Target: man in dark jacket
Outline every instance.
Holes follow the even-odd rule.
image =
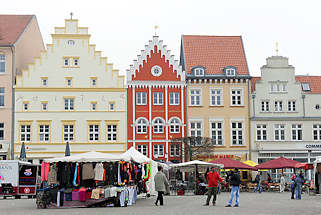
[[[232,174],[230,178],[230,183],[232,186],[231,196],[229,201],[227,206],[225,207],[231,207],[233,201],[234,195],[235,194],[236,199],[234,207],[239,207],[239,186],[241,183],[240,176],[238,172],[238,171],[237,167]]]
[[[206,178],[208,182],[208,194],[206,202],[207,203],[203,206],[208,206],[212,195],[213,195],[213,206],[215,206],[216,202],[216,197],[218,190],[218,182],[219,180],[222,184],[223,181],[218,173],[216,172],[214,167],[212,167],[211,171],[206,174]]]
[[[255,179],[255,183],[257,183],[257,186],[254,190],[254,192],[259,191],[260,194],[261,192],[261,185],[260,187],[261,183],[260,172],[257,173],[259,174],[257,174]]]

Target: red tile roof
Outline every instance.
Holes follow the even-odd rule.
[[[321,94],[321,76],[299,76],[301,75],[295,77],[295,79],[301,83],[309,83],[310,89],[310,91],[304,91],[304,93],[311,94]],[[255,83],[259,80],[261,80],[261,77],[252,77],[251,84],[252,88],[252,92],[255,91]]]
[[[11,45],[15,43],[19,38],[28,24],[31,20],[34,15],[0,15],[0,45]]]
[[[206,69],[206,74],[222,74],[222,69],[228,66],[232,66],[236,67],[238,74],[245,75],[249,75],[247,63],[245,53],[241,36],[212,36],[190,35],[183,35],[182,38],[184,52],[185,62],[185,69],[187,73],[191,73],[191,67],[198,66],[204,66]]]

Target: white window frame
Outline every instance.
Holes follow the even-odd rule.
[[[163,105],[163,93],[161,92],[153,92],[153,105]]]
[[[106,125],[107,127],[107,142],[117,142],[117,135],[118,125],[116,124],[108,124]]]
[[[1,122],[0,125],[0,141],[4,140],[5,134],[5,126],[4,122]]]
[[[189,105],[192,106],[201,106],[202,104],[202,89],[198,88],[194,88],[189,90]],[[197,99],[198,97],[198,101]]]
[[[224,106],[223,99],[223,88],[210,88],[210,106]]]
[[[73,60],[73,65],[74,67],[78,67],[79,65],[79,58],[72,58]]]
[[[238,120],[234,119],[230,121],[230,142],[231,146],[241,146],[245,145],[245,122],[242,118],[242,120]],[[233,144],[233,133],[234,129],[236,132],[236,139],[235,139],[237,143],[235,144]],[[233,123],[237,123],[237,127],[233,129]],[[242,128],[239,128],[238,126],[240,122],[242,126]],[[240,136],[240,131],[242,132]],[[241,140],[241,144],[239,143]],[[241,135],[241,139],[240,137]]]
[[[98,103],[95,102],[91,103],[91,111],[97,111],[97,104]]]
[[[283,101],[279,100],[275,100],[277,101],[274,101],[274,111],[277,112],[283,112]]]
[[[98,79],[95,78],[91,79],[91,81],[92,87],[96,87],[97,85],[97,80]]]
[[[225,69],[226,76],[233,77],[231,76],[236,76],[236,70],[233,68],[229,68]]]
[[[67,67],[71,65],[69,65],[70,63],[70,58],[68,57],[66,57],[62,60],[64,60],[64,66]]]
[[[67,111],[74,110],[75,100],[74,98],[64,98],[64,110]]]
[[[154,144],[153,147],[154,148],[153,153],[154,157],[163,157],[164,155],[164,145],[162,144]],[[155,153],[156,152],[158,153]],[[163,153],[160,153],[161,152]]]
[[[87,125],[89,126],[89,141],[92,142],[98,142],[100,137],[100,125],[98,124],[91,124]]]
[[[5,55],[1,54],[0,55],[0,69],[1,69],[1,67],[5,68],[1,71],[1,70],[0,71],[0,74],[4,74],[6,71],[6,59]]]
[[[148,155],[147,146],[146,144],[138,144],[137,147],[137,151],[139,151],[141,153],[146,156]]]
[[[261,112],[270,112],[270,104],[269,100],[262,100],[261,103]]]
[[[243,106],[243,89],[239,88],[232,88],[230,92],[230,105],[233,106]],[[232,92],[235,91],[235,92],[240,91],[240,94],[236,94]],[[235,101],[235,104],[233,104],[233,97]],[[241,104],[238,104],[239,103]]]
[[[136,92],[136,105],[146,105],[147,103],[147,93],[145,92]]]
[[[1,100],[4,102],[2,104],[0,103],[0,107],[4,107],[5,105],[5,88],[4,87],[0,87],[0,102]]]
[[[256,141],[267,141],[267,125],[265,124],[257,124],[256,127]]]
[[[27,124],[21,124],[19,130],[20,128],[20,141],[25,143],[27,142],[31,142],[31,125]],[[24,132],[23,130],[24,127]]]
[[[23,111],[28,111],[29,109],[29,102],[24,102],[23,105]]]
[[[195,68],[194,71],[194,75],[198,77],[204,76],[205,74],[205,70],[202,68]]]
[[[274,141],[285,141],[286,139],[286,128],[285,124],[274,124]],[[277,140],[277,136],[279,137]]]
[[[114,102],[110,102],[109,105],[109,109],[110,111],[114,111],[115,109],[115,103]]]
[[[170,119],[169,122],[169,127],[170,133],[180,133],[181,122],[179,118],[175,117],[174,117]]]
[[[291,127],[291,137],[292,141],[303,141],[303,125],[301,124],[292,124]]]
[[[224,127],[224,119],[212,119],[210,120],[209,121],[209,135],[211,139],[213,147],[214,146],[223,146],[225,145],[225,141],[224,134],[225,136]],[[218,138],[214,139],[213,134],[214,131],[216,134],[216,136],[221,136],[221,144],[218,144]],[[221,128],[218,128],[218,123],[221,123]],[[213,124],[215,124],[215,128],[213,128]],[[221,135],[218,134],[220,131]]]
[[[137,134],[146,134],[147,132],[148,120],[144,118],[138,118],[136,122],[136,130]]]
[[[289,100],[288,103],[288,112],[296,112],[297,105],[296,104],[296,100]]]
[[[316,141],[320,141],[321,139],[321,124],[313,124],[312,127],[313,132],[312,130],[312,132],[313,140]]]
[[[41,110],[44,111],[48,111],[48,103],[46,102],[42,102],[41,105]]]
[[[72,124],[64,124],[63,127],[63,138],[64,142],[73,142],[74,140],[74,132],[75,126]]]
[[[202,137],[203,135],[203,128],[204,128],[203,124],[203,120],[196,119],[192,119],[190,120],[189,121],[189,136],[192,137]],[[194,126],[192,129],[192,124],[195,124],[196,125],[195,129]],[[196,135],[192,135],[193,131]],[[200,124],[200,128],[199,129],[198,124]]]
[[[162,118],[158,117],[154,119],[153,122],[153,133],[164,133],[165,127],[165,122]]]
[[[72,79],[70,78],[65,79],[67,80],[67,87],[72,87]]]
[[[40,124],[39,127],[39,142],[44,143],[48,143],[50,139],[50,125],[48,124]]]
[[[180,157],[180,147],[181,149],[180,144],[176,143],[172,143],[170,146],[170,156],[173,157]]]
[[[180,103],[180,93],[178,92],[170,92],[169,95],[170,100],[169,98],[169,104],[172,105],[179,105]]]

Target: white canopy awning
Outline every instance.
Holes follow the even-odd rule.
[[[152,161],[153,160],[149,158],[138,151],[133,147],[132,147],[126,151],[126,152],[122,154],[122,157],[127,160],[133,161],[137,163],[147,163]]]
[[[195,171],[196,166],[197,167],[199,171],[203,171],[207,169],[208,168],[213,167],[222,168],[225,166],[222,164],[217,164],[205,162],[204,161],[194,160],[195,161],[183,162],[185,163],[173,164],[169,166],[175,169],[179,169],[180,171],[187,172],[191,172]]]

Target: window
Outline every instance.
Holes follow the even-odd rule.
[[[136,95],[137,96],[136,101],[137,105],[146,105],[147,103],[147,93],[145,92],[137,92]]]
[[[64,110],[74,110],[74,99],[72,98],[65,98],[64,101]]]
[[[178,144],[171,144],[170,147],[170,156],[173,157],[179,157],[180,155],[180,145]]]
[[[271,86],[271,92],[278,92],[276,93],[282,92],[286,92],[286,83],[272,83]]]
[[[313,139],[316,140],[321,140],[321,124],[314,124],[313,127]]]
[[[269,112],[269,101],[262,101],[261,104],[261,111],[264,112]]]
[[[139,119],[137,122],[137,132],[138,134],[142,134],[147,133],[147,121],[144,119]]]
[[[4,95],[5,91],[5,88],[1,87],[3,88],[0,88],[0,107],[4,107],[5,102],[4,101],[5,93]]]
[[[67,87],[72,87],[72,78],[66,78],[66,83]]]
[[[5,55],[0,54],[0,74],[3,73],[5,73]]]
[[[180,120],[176,118],[175,118],[171,120],[170,123],[170,133],[180,133]]]
[[[117,140],[117,125],[107,125],[107,140],[110,142],[116,142]]]
[[[23,142],[30,142],[31,140],[31,125],[21,125],[20,128],[20,141]]]
[[[70,124],[71,125],[64,125],[64,135],[63,133],[64,142],[73,142],[74,140],[74,125]]]
[[[74,45],[75,43],[75,41],[73,40],[68,40],[67,43],[69,45]]]
[[[212,122],[210,123],[211,127],[211,132],[210,136],[211,134],[212,144],[215,145],[223,145],[223,123],[221,122]]]
[[[170,102],[169,100],[170,105],[179,105],[179,99],[180,101],[179,97],[179,93],[175,92],[171,92],[170,94],[169,92]]]
[[[92,124],[90,125],[89,126],[89,140],[92,141],[99,141],[99,125],[97,124]]]
[[[223,98],[222,89],[211,89],[210,92],[211,96],[210,94],[210,104],[213,106],[218,106],[223,105]]]
[[[3,140],[4,140],[4,123],[0,123],[0,141]]]
[[[23,102],[23,111],[28,111],[29,109],[29,102]]]
[[[79,59],[77,58],[73,58],[73,66],[78,67],[79,65]]]
[[[97,109],[97,102],[91,102],[91,111],[96,111]]]
[[[196,106],[201,104],[201,90],[199,90],[193,89],[195,90],[190,90],[190,105],[192,105]]]
[[[232,122],[231,125],[232,129],[231,127],[232,139],[232,145],[243,145],[243,123],[241,122]]]
[[[41,82],[42,86],[41,84],[42,87],[47,87],[48,79],[46,78],[41,78]]]
[[[302,90],[305,91],[310,91],[311,90],[310,87],[309,83],[302,83],[301,86],[302,86]]]
[[[63,59],[64,61],[64,66],[66,66],[64,67],[69,66],[69,58],[65,58]]]
[[[162,105],[163,103],[163,93],[161,92],[154,92],[153,95],[153,104],[156,105]]]
[[[233,106],[237,106],[242,105],[242,90],[231,90],[231,105]]]
[[[163,133],[164,131],[164,121],[162,119],[158,118],[154,120],[153,127],[154,133]]]
[[[137,150],[144,155],[147,156],[147,145],[137,145]]]
[[[48,103],[46,102],[41,102],[41,110],[43,111],[47,111],[48,109]]]
[[[204,69],[200,68],[195,68],[194,71],[195,76],[204,76]]]
[[[63,66],[66,67],[79,67],[79,57],[64,57],[63,60]]]
[[[296,101],[288,101],[288,111],[291,112],[295,112],[296,110]]]
[[[274,125],[274,140],[277,141],[284,141],[285,139],[285,125],[283,124],[278,124]]]
[[[190,136],[193,137],[201,137],[202,135],[202,122],[194,121],[192,122],[190,122]]]
[[[225,70],[226,72],[226,76],[235,76],[236,74],[236,73],[235,69],[231,68],[229,68]]]
[[[283,107],[282,109],[283,105],[282,101],[275,101],[275,112],[282,112],[282,111]]]
[[[300,124],[292,124],[292,140],[297,141],[301,141],[303,139],[302,136],[302,125]]]
[[[159,144],[155,144],[157,145],[154,145],[154,157],[160,157],[164,156],[164,145]]]
[[[267,139],[267,127],[264,123],[263,125],[257,125],[256,128],[256,140],[259,141],[266,141]]]
[[[110,102],[109,105],[109,109],[110,111],[114,111],[115,109],[115,103],[114,102]]]
[[[96,87],[97,85],[97,78],[91,78],[91,85],[92,87]]]
[[[39,141],[42,142],[49,142],[49,125],[39,125]]]

